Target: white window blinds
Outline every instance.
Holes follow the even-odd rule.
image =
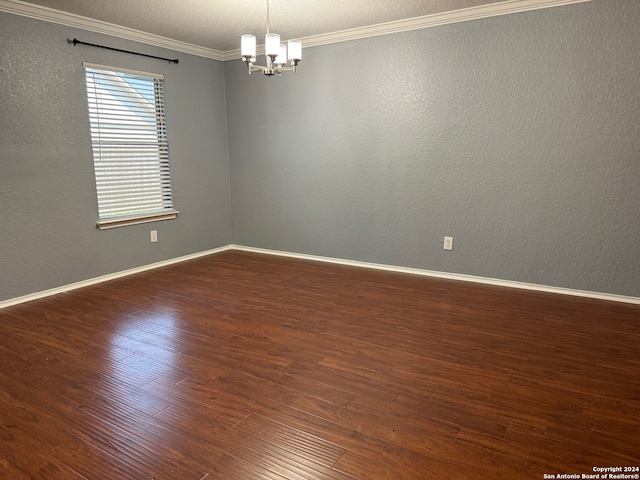
[[[164,99],[164,78],[160,75],[124,70],[112,70],[84,63],[86,80],[99,216],[98,225],[102,228],[176,217],[176,212],[173,207],[169,165],[169,152],[165,122]]]

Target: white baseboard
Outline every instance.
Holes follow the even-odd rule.
[[[289,257],[352,266],[432,277],[470,282],[528,290],[566,295],[618,302],[636,304],[640,305],[640,298],[636,297],[564,288],[484,277],[427,270],[366,262],[346,260],[337,258],[287,252],[237,245],[231,245],[232,250],[236,250]]]
[[[222,247],[175,258],[138,267],[97,277],[31,294],[15,298],[0,302],[0,309],[62,293],[116,279],[146,271],[205,256],[222,252],[231,249],[232,245],[227,245]]]
[[[235,250],[309,260],[344,265],[417,275],[470,282],[528,290],[566,295],[640,305],[640,298],[636,297],[579,290],[483,277],[435,271],[381,264],[281,251],[231,244],[222,247],[175,258],[98,277],[15,298],[0,302],[0,309],[93,285],[142,272],[230,250]]]

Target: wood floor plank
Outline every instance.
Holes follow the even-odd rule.
[[[400,448],[396,448],[385,450],[377,462],[400,472],[398,478],[417,480],[432,478],[451,480],[497,479],[502,480],[540,478],[538,466],[532,467],[528,459],[514,452],[508,456],[495,451],[484,450],[474,445],[469,445],[456,441],[434,439],[429,445],[429,449],[434,456]]]
[[[132,452],[131,458],[137,463],[146,463],[149,470],[156,469],[157,475],[163,475],[170,470],[174,476],[182,475],[189,478],[205,475],[223,451],[220,444],[214,445],[194,436],[190,428],[182,424],[167,424],[157,417],[150,417],[133,409],[124,410],[119,406],[115,406],[107,402],[97,403],[82,406],[82,410],[88,413],[115,431],[124,432],[125,436],[135,439],[135,444],[139,447],[144,447],[144,451],[140,448]],[[159,459],[151,452],[164,451],[163,458]]]
[[[349,392],[354,395],[362,395],[378,399],[385,402],[390,403],[397,397],[398,393],[397,389],[388,387],[387,385],[380,385],[368,381],[364,381],[356,376],[347,374],[329,367],[318,366],[310,367],[300,364],[291,364],[284,371],[300,376],[306,376],[322,383],[336,387],[343,391]]]
[[[368,458],[349,451],[347,451],[341,457],[333,468],[352,477],[357,479],[368,480],[403,480],[417,478],[417,476],[409,476],[400,472],[390,465],[381,463],[377,460],[372,460]],[[421,476],[425,472],[420,472]]]
[[[278,447],[297,454],[314,462],[330,468],[344,455],[345,451],[344,449],[318,438],[290,427],[269,420],[258,415],[252,414],[241,422],[237,427],[238,431],[244,432],[268,442]]]
[[[292,390],[330,402],[339,405],[347,405],[356,398],[356,394],[339,387],[332,383],[325,383],[320,379],[315,377],[314,373],[309,373],[309,366],[294,362],[283,369],[273,369],[263,372],[261,377],[280,385],[286,385]]]
[[[50,447],[16,426],[0,425],[0,436],[4,445],[0,445],[0,478],[7,479],[23,479],[45,478],[55,480],[88,480],[86,477],[75,471],[51,453]],[[19,448],[12,448],[10,453],[7,453],[6,442],[9,438],[14,445],[19,444]]]
[[[237,439],[235,443],[243,445],[243,449],[237,449],[232,453],[238,460],[257,466],[256,470],[265,472],[266,478],[271,479],[274,475],[291,480],[305,480],[309,479],[326,480],[353,480],[353,478],[338,471],[314,461],[303,455],[298,454],[290,449],[283,448],[273,443],[268,442],[249,434],[240,429],[235,429],[231,435]]]
[[[426,438],[431,436],[455,438],[460,431],[459,427],[432,420],[426,416],[422,416],[421,412],[416,414],[412,421],[408,421],[397,416],[386,416],[369,412],[357,411],[335,405],[310,397],[305,397],[294,404],[294,408],[330,421],[337,425],[342,425],[386,443],[398,444],[410,449],[420,450],[424,444]]]
[[[297,409],[289,407],[285,407],[266,416],[269,420],[317,437],[327,442],[338,446],[346,450],[351,451],[372,459],[377,459],[384,449],[385,443],[379,439],[360,432],[349,427],[337,424],[331,421]]]
[[[0,310],[0,477],[17,479],[234,480],[341,480],[370,479],[526,480],[556,473],[586,474],[596,465],[640,465],[640,306],[474,284],[236,251],[229,251]]]

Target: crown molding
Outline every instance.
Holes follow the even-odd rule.
[[[125,27],[61,11],[17,0],[0,0],[0,12],[6,12],[71,27],[108,35],[145,44],[216,60],[224,60],[224,52],[187,43]]]
[[[453,11],[417,17],[352,29],[301,38],[305,48],[425,28],[479,19],[591,1],[592,0],[507,0],[501,2]],[[125,39],[189,54],[221,61],[240,59],[240,49],[230,50],[225,52],[190,44],[125,27],[17,0],[0,0],[0,12],[6,12]],[[258,51],[259,54],[264,51],[262,46]]]
[[[591,1],[592,0],[508,0],[502,2],[467,8],[449,12],[428,15],[368,26],[306,37],[302,38],[303,48],[307,48],[334,43],[425,28],[480,19],[530,11]],[[224,52],[224,60],[233,60],[242,58],[240,49]],[[262,45],[257,51],[258,55],[265,53]]]

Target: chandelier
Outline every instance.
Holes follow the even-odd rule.
[[[266,66],[259,65],[255,65],[256,57],[256,36],[247,34],[241,36],[241,53],[242,59],[247,65],[249,74],[255,71],[262,71],[263,75],[272,76],[275,74],[281,75],[282,71],[291,71],[296,72],[296,68],[301,59],[302,44],[301,40],[288,40],[288,46],[280,43],[280,34],[270,33],[269,26],[269,0],[267,0],[267,32],[265,36],[265,48]],[[287,67],[287,61],[291,63]]]

